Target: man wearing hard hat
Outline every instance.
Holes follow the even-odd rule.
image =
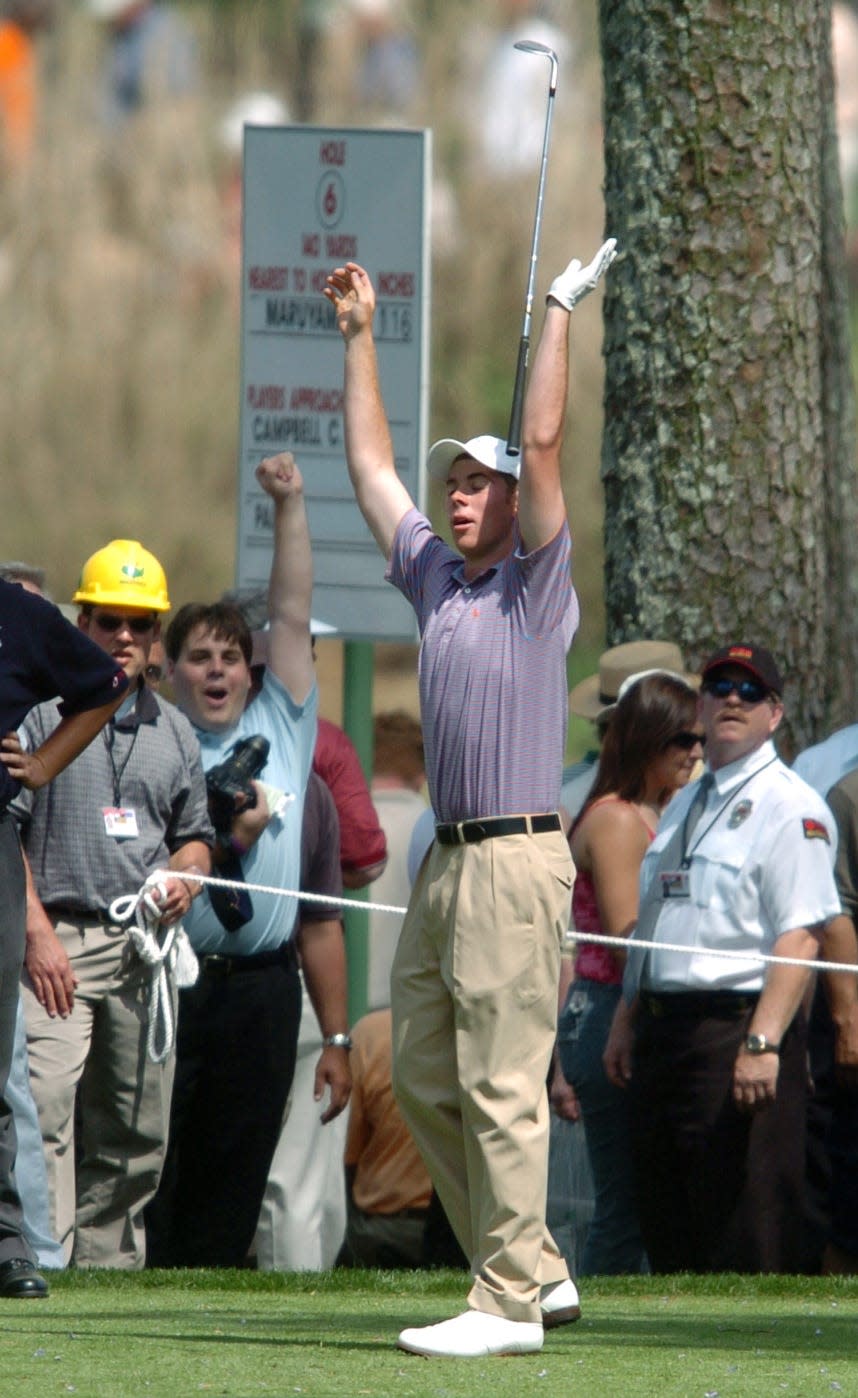
[[[198,744],[188,721],[145,683],[145,671],[169,601],[165,576],[159,561],[136,541],[114,540],[88,558],[72,601],[80,606],[78,626],[122,667],[129,680],[129,694],[103,732],[47,792],[24,793],[14,802],[35,884],[28,892],[27,941],[23,994],[33,1094],[38,1107],[48,1171],[53,1228],[67,1259],[78,1266],[141,1267],[144,1262],[143,1207],[156,1190],[162,1167],[173,1074],[172,1058],[158,1065],[148,1058],[149,973],[109,910],[116,897],[137,892],[155,869],[169,870],[158,897],[163,927],[184,918],[201,885],[187,874],[209,872],[213,840]],[[30,746],[38,746],[58,722],[54,705],[44,704],[32,711],[23,728]],[[80,1140],[75,1140],[75,1096],[80,1108]]]

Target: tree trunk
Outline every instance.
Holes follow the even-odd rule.
[[[606,391],[602,469],[606,499],[606,602],[609,644],[643,636],[676,639],[693,665],[727,640],[746,639],[770,646],[787,676],[788,746],[802,746],[851,709],[858,628],[856,607],[855,452],[840,191],[833,126],[829,0],[599,0],[604,74],[607,230],[618,237],[622,255],[611,271],[606,299]]]

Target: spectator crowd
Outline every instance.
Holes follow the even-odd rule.
[[[234,816],[225,843],[207,801],[205,773],[245,733],[289,733],[301,708],[280,694],[270,660],[277,651],[264,597],[232,594],[210,607],[181,608],[166,636],[166,661],[153,662],[170,596],[159,561],[135,541],[114,540],[86,561],[66,619],[123,669],[131,690],[102,733],[50,786],[20,792],[11,805],[27,856],[27,945],[6,1099],[18,1132],[18,1159],[5,1184],[20,1197],[24,1259],[32,1253],[33,1276],[13,1268],[10,1296],[47,1284],[34,1268],[212,1264],[298,1271],[345,1266],[467,1265],[393,1095],[389,982],[400,918],[378,910],[369,921],[368,1015],[348,1033],[342,887],[365,887],[379,907],[403,907],[434,838],[420,723],[402,711],[376,716],[371,784],[343,730],[321,719],[297,777],[267,761],[250,785],[257,802]],[[558,1118],[581,1122],[592,1176],[592,1214],[583,1248],[567,1258],[577,1276],[655,1270],[852,1271],[858,1252],[854,1171],[858,1117],[858,996],[853,975],[829,971],[803,980],[777,1029],[778,1080],[758,1116],[765,1129],[759,1174],[772,1188],[759,1217],[784,1213],[792,1235],[785,1252],[750,1252],[755,1215],[736,1218],[736,1246],[717,1217],[707,1152],[727,1193],[727,1162],[745,1162],[750,1115],[736,1109],[733,1136],[714,1154],[704,1133],[683,1157],[661,1096],[677,1092],[677,1064],[693,1051],[675,1036],[690,1036],[707,1072],[717,1059],[712,1045],[695,1045],[707,1010],[736,1034],[748,1028],[761,998],[741,968],[699,983],[690,958],[675,958],[670,974],[649,970],[636,1030],[646,1049],[604,1059],[628,966],[620,941],[637,927],[640,866],[684,812],[673,794],[698,787],[709,736],[701,708],[718,679],[728,709],[779,703],[783,683],[772,658],[757,646],[707,663],[702,676],[689,673],[675,644],[648,640],[616,646],[569,696],[570,710],[594,723],[594,749],[564,775],[561,810],[577,869],[569,937],[558,984],[558,1030],[550,1093]],[[815,878],[822,898],[799,955],[849,965],[858,962],[855,927],[858,869],[858,726],[852,725],[797,756],[787,787],[798,798],[797,847],[785,859],[780,833],[769,898],[797,882],[806,903]],[[148,974],[110,908],[117,896],[140,889],[155,869],[160,932],[182,919],[201,968],[195,987],[169,989],[179,1019],[175,1051],[157,1063],[147,1054]],[[215,885],[199,903],[208,872],[301,890],[286,965],[281,951],[294,900],[254,895],[231,932],[218,919]],[[304,782],[299,864],[263,875],[247,855],[265,830],[280,825]],[[59,721],[51,701],[33,710],[18,732],[22,749],[38,750]],[[44,569],[7,562],[0,579],[45,596]],[[667,1225],[693,1178],[699,1195],[676,1226],[680,1251],[672,1252]],[[731,795],[726,825],[742,837],[755,805]],[[256,703],[272,687],[283,705],[267,729]],[[275,927],[272,941],[246,939],[260,913]],[[726,849],[720,878],[735,879],[743,860]],[[786,1078],[784,1038],[796,1035],[795,1070]],[[261,1091],[246,1091],[262,1063],[274,1074]],[[173,1169],[186,1191],[168,1213]],[[714,882],[706,898],[709,913],[727,900]],[[758,750],[784,780],[767,735]],[[324,624],[310,620],[309,665]],[[773,1135],[776,1105],[788,1110],[783,1133]],[[269,1009],[275,967],[285,986]],[[158,692],[168,676],[178,708]]]
[[[274,518],[271,574],[265,596],[235,593],[174,608],[160,560],[138,540],[112,539],[85,560],[64,617],[47,596],[41,568],[11,561],[1,567],[0,859],[8,892],[0,925],[0,1298],[46,1297],[51,1268],[457,1266],[472,1276],[466,1311],[440,1324],[402,1330],[399,1346],[416,1354],[462,1357],[539,1350],[544,1330],[579,1319],[579,1277],[644,1271],[851,1272],[858,1263],[858,903],[858,724],[784,763],[776,748],[788,676],[757,639],[718,635],[697,674],[672,640],[643,637],[606,651],[596,673],[566,695],[565,660],[579,620],[559,462],[567,407],[569,317],[608,271],[617,249],[610,238],[586,267],[575,259],[552,281],[524,404],[520,457],[500,437],[444,438],[429,451],[428,472],[442,487],[451,545],[441,539],[401,485],[377,378],[371,279],[355,262],[332,270],[325,289],[344,343],[346,460],[357,503],[419,625],[421,722],[400,711],[376,715],[370,779],[345,733],[320,716],[314,645],[329,629],[312,617],[312,552],[299,462],[284,452],[256,469]],[[194,88],[195,54],[163,5],[91,0],[111,34],[104,120],[121,126],[145,100],[153,70],[175,96]],[[580,1124],[593,1190],[584,1248],[561,1248],[549,1228],[550,1101],[558,1120]],[[392,4],[352,4],[367,49],[360,79],[397,111],[416,79],[414,47]],[[371,888],[365,1018],[350,1026],[342,891]],[[567,708],[594,723],[592,752],[564,772]],[[31,41],[51,6],[16,6],[17,20]]]
[[[0,1296],[45,1296],[55,1267],[231,1266],[320,1271],[336,1264],[470,1269],[476,1285],[463,1318],[402,1332],[400,1346],[426,1355],[525,1352],[581,1312],[573,1276],[653,1270],[851,1272],[858,1256],[858,738],[854,725],[801,754],[791,769],[777,756],[775,737],[784,713],[784,679],[775,658],[753,641],[718,645],[696,674],[674,643],[646,638],[613,648],[567,698],[569,709],[593,722],[593,750],[561,772],[565,720],[559,710],[545,792],[503,794],[503,762],[471,777],[460,699],[450,732],[424,673],[424,725],[402,712],[376,715],[370,783],[346,734],[318,716],[315,639],[331,629],[311,617],[312,559],[300,470],[288,453],[264,461],[256,471],[274,506],[274,550],[266,594],[180,606],[162,636],[169,582],[157,558],[137,540],[113,539],[84,561],[71,604],[53,607],[41,567],[9,562],[0,568],[6,616],[28,618],[34,680],[0,743],[7,812],[23,852],[18,917],[24,974],[5,1008]],[[431,547],[466,600],[501,569],[520,530],[541,527],[554,588],[568,585],[568,558],[553,558],[566,518],[523,493],[524,470],[556,460],[565,393],[565,328],[579,296],[593,289],[614,255],[609,241],[587,268],[575,259],[553,284],[529,387],[520,465],[500,438],[437,443],[429,469],[445,483],[449,523],[465,565],[427,528],[384,461],[388,439],[373,375],[371,283],[351,263],[329,279],[345,346],[349,463],[360,506],[384,549]],[[592,1179],[592,1214],[583,1247],[562,1253],[547,1231],[548,1115],[517,1166],[508,1240],[480,1262],[486,1207],[465,1203],[474,1165],[462,1148],[472,1131],[483,1149],[482,1055],[503,1060],[504,1046],[475,1048],[468,1088],[455,1085],[486,976],[507,1047],[521,1055],[524,1027],[539,1004],[533,1067],[501,1137],[549,1088],[557,1118],[581,1124]],[[343,888],[373,887],[379,907],[369,921],[367,1014],[351,1031],[343,934]],[[555,885],[553,952],[533,985],[522,961],[521,890],[535,877],[533,842]],[[523,1259],[522,1220],[532,1217],[536,1315],[506,1303],[505,1249]],[[446,966],[455,923],[489,910],[472,950],[479,981],[462,991],[462,960]],[[402,1080],[402,1044],[420,1025],[417,1086]],[[505,1185],[490,1159],[480,1167],[501,1205]],[[513,883],[497,905],[503,847]],[[455,1149],[440,1124],[459,1103]],[[415,997],[415,1010],[397,1004],[397,980]],[[509,940],[512,970],[492,959]],[[401,585],[418,588],[418,573],[402,572]]]

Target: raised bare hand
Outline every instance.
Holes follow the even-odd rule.
[[[343,337],[347,340],[360,331],[371,327],[376,302],[374,289],[367,273],[359,264],[349,262],[343,267],[337,268],[328,276],[324,294],[334,307],[336,313],[338,326]]]

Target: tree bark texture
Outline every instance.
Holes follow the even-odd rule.
[[[787,675],[788,746],[803,746],[842,717],[853,699],[857,622],[855,602],[855,456],[840,193],[831,103],[830,0],[599,0],[604,78],[607,231],[618,237],[621,254],[609,275],[605,307],[606,391],[602,471],[606,501],[606,603],[609,643],[646,636],[677,640],[693,665],[728,640],[745,639],[769,645]]]

